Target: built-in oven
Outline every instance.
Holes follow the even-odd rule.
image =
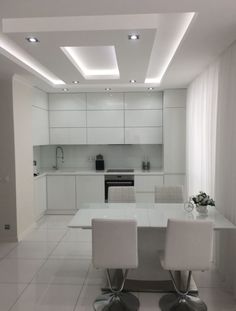
[[[109,201],[108,200],[108,191],[109,187],[115,187],[134,186],[134,174],[132,174],[133,170],[129,169],[120,170],[122,169],[111,169],[106,171],[108,172],[106,173],[113,173],[105,175],[105,202]],[[132,173],[130,174],[125,174],[127,173]]]

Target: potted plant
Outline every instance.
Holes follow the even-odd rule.
[[[205,192],[201,191],[197,194],[197,195],[192,197],[192,201],[193,201],[196,207],[196,210],[200,213],[198,214],[207,215],[208,213],[207,205],[213,206],[215,206],[215,201],[208,195]]]

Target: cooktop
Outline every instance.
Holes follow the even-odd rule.
[[[111,173],[115,172],[114,173],[118,172],[119,173],[125,172],[124,173],[130,172],[134,172],[134,169],[107,169],[108,174],[109,172]]]

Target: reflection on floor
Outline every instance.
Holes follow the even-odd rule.
[[[100,285],[103,283],[104,277],[103,271],[93,269],[91,262],[91,232],[88,230],[72,229],[68,229],[67,225],[72,216],[46,216],[40,221],[35,229],[20,243],[0,243],[0,311],[50,311],[54,310],[61,311],[93,311],[92,302],[100,290]],[[204,272],[195,273],[195,279],[200,291],[200,295],[207,304],[209,311],[236,311],[236,302],[230,294],[224,290],[223,285],[218,276],[216,271]],[[138,293],[141,305],[140,310],[159,311],[158,302],[162,294],[150,293]]]

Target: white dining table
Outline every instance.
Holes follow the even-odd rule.
[[[89,203],[83,205],[81,209],[77,212],[68,225],[71,228],[91,229],[92,219],[96,218],[115,219],[134,219],[137,221],[138,233],[138,248],[139,264],[138,268],[130,271],[125,285],[127,290],[138,291],[151,291],[164,292],[173,291],[173,286],[168,272],[163,270],[159,262],[158,251],[163,250],[165,243],[165,237],[168,219],[172,218],[177,219],[191,220],[198,219],[202,221],[212,221],[214,225],[214,230],[231,230],[236,229],[236,226],[228,220],[214,207],[209,207],[208,215],[202,216],[195,209],[191,212],[186,211],[183,204],[165,204],[143,203]],[[192,278],[191,287],[191,292],[197,292],[197,286]]]

